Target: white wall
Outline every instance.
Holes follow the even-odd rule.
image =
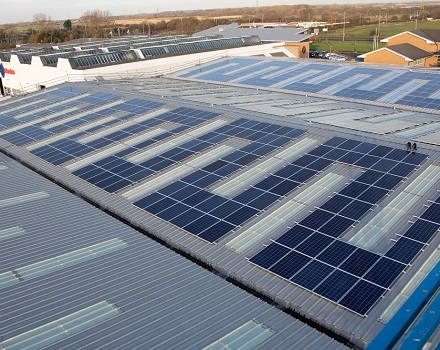
[[[263,55],[268,56],[272,53],[277,52],[284,52],[288,57],[293,57],[291,53],[286,50],[282,47],[284,43],[272,43],[267,44],[243,47],[225,50],[218,50],[214,51],[139,61],[130,63],[118,64],[96,68],[80,70],[71,68],[69,61],[65,58],[59,58],[57,67],[43,66],[40,58],[36,56],[32,58],[31,64],[21,64],[17,56],[12,55],[10,62],[2,62],[5,68],[15,71],[15,74],[7,74],[3,80],[3,84],[7,88],[13,89],[16,93],[28,93],[34,91],[39,90],[41,85],[48,87],[68,81],[79,81],[93,79],[97,76],[101,76],[105,79],[114,79],[133,76],[155,76],[169,74],[179,70],[185,69],[223,57]]]

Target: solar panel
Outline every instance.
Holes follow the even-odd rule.
[[[368,312],[384,293],[385,289],[373,284],[366,281],[360,280],[357,285],[352,288],[343,299],[339,301],[339,304],[348,308],[362,315],[368,314]]]
[[[268,269],[278,275],[287,279],[289,279],[305,265],[312,259],[297,252],[291,251]]]
[[[196,67],[183,75],[183,76],[206,81],[239,83],[257,87],[266,87],[279,88],[306,93],[317,93],[365,101],[370,101],[396,104],[423,108],[440,109],[440,103],[438,98],[434,98],[427,91],[437,91],[437,74],[421,74],[413,71],[397,72],[395,68],[377,68],[354,66],[347,67],[339,64],[313,63],[282,62],[278,61],[265,62],[256,58],[252,60],[245,58],[236,58],[205,65],[203,71]],[[343,147],[348,150],[353,150],[361,143],[350,141]],[[332,78],[321,79],[317,85],[316,75]],[[266,73],[268,70],[274,71],[270,74]],[[353,84],[353,76],[357,79]]]
[[[325,280],[314,289],[315,292],[330,300],[337,302],[347,293],[347,290],[349,290],[354,286],[358,279],[352,275],[339,270],[334,270]]]
[[[344,234],[353,227],[385,196],[398,185],[426,159],[425,155],[340,137],[331,138],[323,144],[289,163],[283,159],[284,167],[244,190],[235,192],[227,197],[219,195],[211,185],[264,159],[270,152],[281,151],[281,147],[304,133],[303,130],[243,118],[232,121],[223,117],[218,119],[228,123],[183,143],[176,144],[136,163],[127,155],[153,145],[160,146],[202,123],[218,117],[218,113],[183,107],[179,107],[142,122],[128,125],[91,142],[81,144],[80,133],[35,149],[34,154],[54,164],[61,164],[108,145],[120,144],[124,139],[164,123],[164,132],[146,140],[98,160],[77,170],[73,174],[109,192],[119,191],[135,182],[146,179],[149,175],[164,172],[173,165],[180,166],[189,158],[203,159],[204,151],[214,149],[221,144],[231,145],[229,153],[198,166],[187,166],[194,171],[170,180],[134,202],[135,206],[193,235],[211,243],[221,239],[254,218],[264,210],[278,201],[282,201],[303,183],[336,162],[345,167],[352,165],[363,167],[363,172],[321,205],[308,213],[303,220],[289,228],[274,242],[250,258],[251,262],[364,316],[439,229],[439,203],[432,204],[384,256],[357,247],[342,241]],[[127,112],[130,119],[138,113],[143,113],[162,105],[153,103],[144,109],[143,100],[123,101],[119,95],[95,94],[82,100],[86,104],[102,103],[107,98],[121,102],[110,111]],[[39,125],[23,130],[26,137],[40,137]],[[86,124],[111,110],[104,109],[102,113],[83,118],[80,122]]]

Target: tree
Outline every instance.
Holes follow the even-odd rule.
[[[35,24],[35,25],[39,31],[45,30],[47,28],[51,21],[51,17],[43,13],[37,13],[33,15],[33,21]]]
[[[403,22],[408,22],[410,20],[410,16],[407,14],[402,14],[400,20]]]
[[[105,37],[107,33],[108,28],[112,28],[114,23],[113,18],[112,20],[111,15],[108,11],[94,10],[92,11],[87,11],[80,17],[80,21],[85,25],[85,31],[86,36],[98,38],[96,37]]]
[[[69,19],[65,21],[64,20],[63,26],[64,28],[69,30],[72,29],[72,23],[70,19]]]

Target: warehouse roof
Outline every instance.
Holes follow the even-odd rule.
[[[438,208],[439,158],[438,143],[430,141],[427,130],[434,136],[437,111],[404,104],[415,94],[421,103],[435,102],[438,91],[434,74],[411,75],[412,71],[347,65],[310,64],[287,61],[237,58],[222,60],[188,70],[175,78],[123,80],[68,84],[4,103],[1,117],[0,148],[123,220],[180,250],[224,275],[269,298],[282,307],[287,307],[362,347],[367,346],[393,317],[438,260],[439,226]],[[353,80],[356,92],[374,93],[381,103],[343,94]],[[407,149],[408,141],[417,142],[419,148]],[[425,92],[413,90],[415,78],[417,87],[424,85]]]
[[[343,349],[343,345],[248,293],[129,227],[14,161],[2,155],[0,173],[0,205],[2,212],[0,227],[0,252],[2,259],[0,274],[0,288],[2,295],[0,303],[0,348],[8,350],[18,347],[22,349],[107,348],[158,348],[213,349],[238,343],[260,349],[271,349],[300,343],[302,348],[320,348]]]

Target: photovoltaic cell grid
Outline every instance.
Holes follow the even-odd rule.
[[[81,136],[89,134],[96,130],[124,120],[132,118],[155,109],[163,105],[163,104],[152,101],[140,100],[135,99],[124,102],[116,106],[96,112],[91,113],[54,127],[57,133],[74,128],[75,126],[97,120],[106,116],[110,113],[114,113],[118,111],[128,112],[120,117],[103,123],[93,128],[86,131],[80,132],[65,138],[43,146],[31,151],[35,155],[55,165],[58,165],[104,147],[114,142],[133,135],[148,129],[166,121],[165,119],[152,118],[143,122],[129,126],[104,137],[95,140],[87,144],[81,143],[75,140]],[[169,136],[169,133],[162,136],[165,137]],[[154,141],[159,141],[157,137]],[[134,147],[133,150],[139,149]]]
[[[223,140],[232,136],[244,138],[251,143],[235,151],[143,198],[136,201],[135,205],[209,242],[213,242],[221,238],[290,192],[331,162],[323,162],[319,167],[316,163],[314,169],[303,167],[292,167],[289,172],[275,174],[261,181],[233,198],[227,198],[214,193],[208,188],[213,184],[265,156],[294,139],[303,134],[303,130],[243,118],[221,127],[201,138],[212,137]]]
[[[347,69],[341,70],[341,65],[336,64],[287,62],[265,61],[252,60],[244,58],[223,59],[223,68],[219,62],[205,65],[201,68],[195,68],[182,76],[186,77],[221,82],[231,82],[255,86],[272,87],[295,91],[315,93],[320,93],[337,96],[372,101],[377,101],[438,110],[440,109],[440,100],[434,92],[439,92],[438,82],[439,74],[398,70],[398,74],[394,74],[392,79],[385,78],[397,70],[389,69],[344,65]],[[270,67],[278,67],[279,71],[300,66],[297,70],[276,75],[276,71],[268,75],[266,69]],[[411,86],[416,82],[417,89],[401,90],[402,86]],[[316,77],[329,75],[316,83],[309,77]],[[354,76],[358,76],[359,80],[354,82],[349,80]],[[344,88],[340,88],[340,84],[344,84]]]
[[[97,129],[131,118],[139,114],[147,112],[153,109],[157,108],[163,104],[151,101],[147,101],[139,99],[133,99],[128,101],[121,101],[121,103],[113,106],[88,113],[74,118],[75,114],[82,112],[81,110],[67,113],[63,113],[56,117],[51,118],[51,122],[57,121],[57,125],[52,127],[45,121],[24,127],[1,136],[2,138],[15,145],[20,146],[46,138],[71,129],[83,124],[91,122],[118,112],[125,112],[124,115],[102,124],[87,132],[92,132]],[[82,110],[86,110],[98,107],[107,103],[121,99],[117,95],[106,93],[95,93],[58,106],[55,108],[49,107],[34,113],[32,119],[71,107],[77,105],[81,105]],[[66,119],[65,123],[61,123],[62,119]]]
[[[16,101],[6,103],[4,107],[7,111],[0,114],[0,130],[3,129],[19,125],[20,123],[35,119],[50,112],[55,112],[72,106],[69,102],[57,104],[55,103],[64,101],[66,99],[77,96],[86,92],[85,89],[74,87],[64,87],[49,92],[32,96],[17,99]],[[34,113],[30,113],[22,118],[17,118],[22,114],[27,113],[35,109],[39,109],[44,107],[48,107],[44,111],[38,111]]]
[[[227,136],[212,132],[189,141],[181,145],[138,164],[125,160],[124,157],[147,146],[152,145],[166,138],[174,136],[192,126],[214,117],[218,114],[215,113],[185,108],[179,108],[179,109],[159,115],[158,117],[149,120],[148,123],[142,122],[142,129],[165,122],[171,119],[175,122],[178,120],[183,123],[188,122],[190,125],[183,124],[168,132],[164,132],[157,136],[141,142],[120,152],[93,163],[78,170],[73,172],[73,174],[109,192],[114,192],[134,183],[140,181],[149,176],[157,173],[189,157],[225,140]],[[128,129],[138,131],[139,128],[133,129],[131,125]],[[120,136],[119,131],[116,135]]]
[[[440,213],[437,202],[430,207],[384,256],[370,252],[339,240],[346,231],[357,224],[364,215],[417,167],[427,156],[393,148],[339,137],[336,136],[291,164],[313,164],[320,159],[341,162],[365,167],[366,171],[356,179],[273,242],[250,259],[251,262],[347,308],[361,315],[366,315],[371,308],[435,233],[439,228]]]

